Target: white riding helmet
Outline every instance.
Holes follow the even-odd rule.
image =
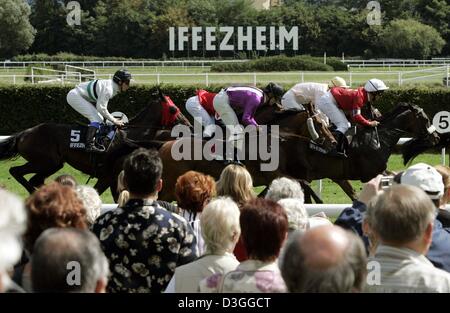
[[[374,92],[383,91],[389,89],[382,80],[377,79],[373,78],[375,79],[371,79],[365,84],[364,89],[368,92]]]
[[[329,85],[330,88],[335,87],[339,87],[347,88],[351,87],[347,85],[345,79],[341,78],[343,77],[335,76],[337,77],[332,78],[329,84]]]

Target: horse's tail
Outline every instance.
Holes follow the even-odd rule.
[[[17,139],[18,139],[20,134],[21,133],[10,136],[9,138],[0,141],[0,160],[4,160],[12,158],[18,155],[17,143]]]

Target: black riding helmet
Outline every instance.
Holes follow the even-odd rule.
[[[120,69],[115,73],[113,77],[113,81],[118,84],[122,83],[123,82],[129,83],[132,77],[130,72],[128,70],[124,69]]]
[[[279,85],[275,83],[271,82],[262,90],[266,93],[270,93],[276,97],[276,98],[280,98],[282,97],[284,93],[284,88]]]

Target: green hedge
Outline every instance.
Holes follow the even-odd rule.
[[[286,56],[274,56],[272,57],[264,57],[246,62],[236,63],[214,64],[211,68],[211,72],[254,72],[289,71],[295,71],[293,70],[302,71],[347,71],[347,65],[346,65],[336,58],[327,58],[327,64],[323,64],[323,59],[315,57],[307,56],[288,57]]]
[[[84,118],[73,110],[66,102],[66,95],[72,87],[56,86],[25,85],[23,86],[0,86],[0,130],[0,135],[9,135],[44,122],[72,123],[81,122],[88,122]],[[381,112],[385,112],[398,102],[408,102],[416,104],[422,107],[431,119],[436,112],[444,110],[450,111],[450,88],[413,88],[411,89],[393,89],[386,92],[376,105]],[[119,110],[127,114],[130,118],[142,109],[156,94],[157,86],[133,86],[127,93],[121,94],[111,100],[109,107],[110,112]],[[197,88],[204,88],[211,91],[219,91],[222,86],[217,85],[212,87],[163,85],[162,90],[186,113],[184,106],[186,99],[194,95]]]

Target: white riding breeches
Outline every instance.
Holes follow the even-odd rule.
[[[337,127],[337,131],[341,132],[341,133],[345,134],[348,129],[349,129],[351,125],[347,119],[343,111],[339,109],[336,101],[332,95],[331,92],[327,92],[325,95],[320,98],[317,104],[317,108],[322,112],[327,115],[331,122]]]
[[[104,119],[102,115],[99,113],[94,105],[86,100],[78,93],[76,89],[72,89],[67,95],[66,99],[68,103],[72,108],[85,117],[91,122],[96,122],[103,123]]]
[[[284,94],[281,100],[281,104],[284,109],[292,109],[303,110],[305,109],[303,105],[297,102],[294,92],[291,90],[290,90]]]
[[[186,110],[191,114],[193,118],[195,123],[197,123],[201,125],[205,128],[204,131],[205,136],[212,136],[215,128],[215,121],[213,116],[210,116],[208,112],[204,109],[199,100],[198,96],[193,96],[188,99],[185,106]]]

